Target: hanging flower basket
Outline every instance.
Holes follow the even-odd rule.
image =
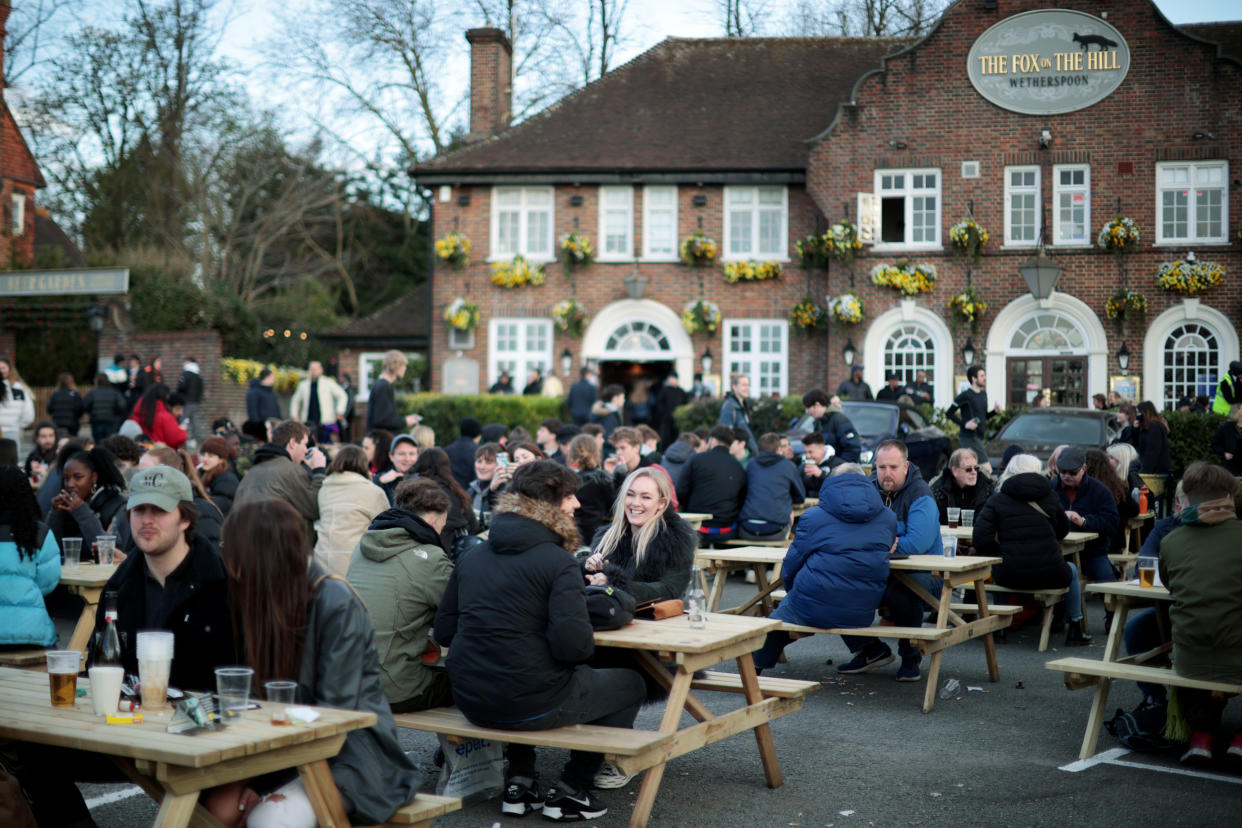
[[[1105,314],[1107,318],[1116,322],[1119,331],[1124,331],[1126,323],[1129,319],[1136,318],[1141,322],[1147,310],[1148,304],[1147,297],[1140,292],[1125,288],[1117,291],[1106,301]]]
[[[532,267],[523,256],[517,254],[511,262],[497,262],[492,265],[490,279],[493,284],[506,289],[519,288],[528,284],[533,285],[542,285],[545,280],[545,273],[542,265]]]
[[[702,331],[712,336],[717,331],[721,318],[721,313],[719,307],[716,303],[705,300],[697,300],[686,304],[681,314],[681,322],[688,333],[692,334]]]
[[[799,256],[803,268],[826,268],[831,258],[829,235],[825,234],[811,234],[795,242],[795,249]]]
[[[827,310],[813,299],[810,295],[806,295],[795,304],[791,310],[789,317],[790,324],[796,329],[804,333],[810,334],[821,328],[828,319]]]
[[[1207,290],[1221,283],[1225,273],[1223,265],[1213,262],[1187,262],[1176,260],[1162,264],[1156,279],[1158,285],[1167,291],[1187,295],[1193,295]]]
[[[702,231],[698,230],[690,236],[683,240],[680,247],[680,258],[686,264],[692,267],[708,265],[714,261],[718,248],[715,240],[705,235]]]
[[[905,260],[899,260],[894,264],[878,264],[871,270],[871,280],[876,285],[893,289],[904,296],[911,297],[933,290],[937,275],[936,267],[929,263],[910,264]]]
[[[447,236],[435,242],[436,255],[455,269],[460,269],[467,263],[472,242],[465,235],[454,232],[450,232]]]
[[[743,281],[760,281],[780,278],[782,271],[779,263],[774,261],[759,263],[749,259],[749,261],[727,262],[724,267],[724,277],[727,282],[732,283]]]
[[[852,262],[857,251],[862,245],[855,226],[847,219],[832,225],[823,234],[812,234],[795,242],[795,248],[799,255],[803,267],[826,268],[831,260],[835,260],[847,264]]]
[[[573,299],[566,299],[555,304],[552,309],[552,316],[555,327],[559,330],[565,332],[574,337],[580,337],[585,329],[588,318],[587,308]]]
[[[977,328],[978,324],[988,307],[987,303],[982,300],[973,286],[968,286],[965,291],[951,298],[947,303],[947,309],[954,322],[965,322],[969,324],[973,333]]]
[[[584,234],[575,231],[569,234],[562,239],[560,246],[564,263],[567,271],[572,272],[579,267],[587,266],[594,258],[595,252],[588,237]]]
[[[1136,249],[1140,238],[1140,230],[1133,220],[1119,213],[1115,218],[1106,224],[1099,233],[1097,239],[1097,245],[1117,256],[1121,256]]]
[[[982,257],[984,248],[988,243],[990,237],[988,231],[972,217],[967,217],[952,226],[949,232],[949,237],[953,250],[958,256],[970,259],[977,264]]]
[[[478,306],[469,300],[459,296],[446,308],[443,317],[450,327],[467,332],[472,330],[478,325],[480,313]]]
[[[857,292],[850,290],[829,301],[829,308],[833,317],[837,322],[847,325],[859,324],[865,316],[865,304]]]

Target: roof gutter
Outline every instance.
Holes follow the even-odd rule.
[[[414,170],[410,173],[421,186],[493,184],[507,182],[527,184],[710,184],[800,184],[806,181],[806,168],[780,170],[723,171],[719,170],[692,170],[657,172],[558,170],[537,169],[525,170],[514,169],[457,171]]]

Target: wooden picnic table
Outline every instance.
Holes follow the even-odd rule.
[[[663,750],[663,759],[647,768],[629,824],[633,828],[647,825],[667,760],[748,730],[754,731],[768,788],[780,787],[783,780],[768,722],[801,708],[802,694],[764,696],[751,654],[762,646],[767,633],[780,626],[777,620],[709,613],[704,629],[692,629],[685,615],[657,621],[637,620],[619,630],[595,631],[595,645],[636,651],[642,667],[670,691],[658,731],[677,735]],[[725,714],[714,714],[691,693],[695,672],[734,658],[746,704]],[[682,711],[689,713],[698,722],[681,729]]]
[[[808,510],[818,505],[819,501],[817,497],[808,497],[800,504],[793,505],[792,513],[795,518],[799,517]]]
[[[923,706],[924,713],[933,709],[943,650],[963,641],[983,635],[989,679],[994,682],[1000,678],[992,632],[1010,623],[1011,617],[994,615],[988,604],[984,582],[991,576],[991,567],[1001,562],[1001,558],[977,556],[912,555],[908,558],[889,560],[890,570],[899,580],[936,610],[938,619],[924,640],[914,639],[921,653],[931,655]],[[715,575],[708,601],[709,610],[718,606],[728,571],[740,568],[753,568],[756,574],[758,594],[738,607],[725,612],[741,614],[758,610],[767,615],[773,605],[773,594],[782,584],[779,572],[786,550],[768,547],[738,547],[721,549],[700,549],[695,561]],[[932,596],[907,574],[918,571],[929,572],[942,580],[941,595]],[[968,608],[951,606],[953,589],[966,584],[975,584],[975,602]],[[884,627],[871,627],[864,634],[881,635]],[[961,612],[976,614],[974,620],[966,621]],[[769,580],[767,569],[773,566],[778,567]]]
[[[698,532],[701,526],[704,521],[713,517],[712,513],[686,512],[678,512],[679,516],[690,525],[695,532]]]
[[[154,824],[160,827],[219,824],[197,804],[200,792],[211,787],[293,767],[298,770],[321,826],[350,826],[327,761],[338,754],[349,732],[376,724],[375,713],[329,708],[314,708],[321,716],[312,723],[271,726],[267,709],[247,710],[242,721],[220,730],[192,735],[167,733],[170,713],[149,715],[144,723],[132,725],[108,725],[92,712],[90,698],[78,697],[73,709],[51,707],[47,674],[0,666],[0,738],[89,751],[108,755],[127,775],[161,805]],[[79,686],[90,686],[87,679],[79,678]]]
[[[67,649],[80,651],[85,656],[94,628],[97,607],[105,585],[118,568],[117,564],[105,565],[82,563],[78,567],[70,568],[62,566],[60,583],[66,585],[72,593],[81,597],[84,601],[84,605],[77,621]]]

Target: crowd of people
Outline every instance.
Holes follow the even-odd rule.
[[[267,374],[254,380],[247,402],[251,420],[243,430],[218,419],[193,453],[187,449],[186,404],[163,383],[158,360],[132,373],[118,362],[83,400],[64,378],[49,421],[37,423],[24,466],[11,446],[0,454],[0,646],[53,646],[57,639],[59,551],[66,538],[81,538],[87,557],[98,535],[115,534],[119,567],[106,588],[116,590],[125,664],[133,671],[137,628],[174,631],[173,686],[208,690],[216,665],[249,664],[258,679],[295,679],[299,701],[376,711],[377,725],[351,734],[331,770],[354,821],[382,822],[419,788],[419,773],[397,745],[392,713],[453,704],[478,725],[511,730],[543,729],[584,722],[631,727],[641,704],[660,693],[632,659],[594,650],[587,590],[612,587],[641,603],[680,598],[689,584],[696,547],[732,540],[791,540],[782,573],[787,592],[774,617],[817,627],[870,627],[878,611],[899,627],[920,626],[930,606],[888,571],[891,555],[942,554],[941,530],[951,510],[974,510],[974,550],[1001,558],[994,580],[1013,589],[1066,589],[1066,644],[1087,644],[1077,570],[1060,554],[1059,541],[1072,529],[1098,533],[1080,557],[1087,580],[1118,578],[1108,556],[1125,544],[1125,528],[1143,496],[1138,472],[1170,466],[1167,423],[1150,402],[1119,408],[1127,428],[1107,450],[1060,445],[1045,462],[1011,445],[993,478],[980,446],[988,412],[985,371],[974,368],[956,406],[965,436],[941,475],[926,481],[899,438],[878,443],[870,470],[860,465],[861,439],[836,396],[811,388],[785,431],[754,433],[748,376],[732,375],[714,427],[678,433],[660,414],[687,396],[672,382],[653,395],[645,422],[635,422],[623,386],[603,387],[588,368],[567,392],[572,422],[544,418],[535,430],[465,417],[450,441],[399,410],[392,387],[406,371],[405,356],[393,351],[371,388],[362,445],[341,442],[347,407],[340,385],[314,362],[283,420]],[[623,787],[632,779],[594,754],[573,751],[553,785],[538,782],[533,748],[510,744],[502,811],[561,819],[594,818],[608,810],[593,790]],[[1177,549],[1160,568],[1173,591],[1207,578],[1189,550],[1198,526],[1206,544],[1237,543],[1229,471],[1196,463],[1178,493],[1179,513],[1157,523],[1144,548]],[[203,802],[224,824],[313,825],[313,813],[296,774],[244,781],[214,789]],[[90,819],[68,775],[35,773],[23,779],[40,814],[52,822]],[[872,671],[896,660],[891,646],[878,638],[847,636],[846,674]],[[921,655],[911,640],[897,639],[897,681],[921,681]],[[1242,610],[1229,610],[1210,625],[1214,646],[1242,652],[1234,638]],[[6,399],[17,409],[31,400],[11,362],[0,359]],[[773,667],[792,639],[778,630],[754,657],[760,671]],[[1220,718],[1217,700],[1194,695],[1196,733]],[[1141,614],[1126,627],[1127,646],[1140,647],[1159,631]],[[1175,615],[1174,647],[1201,654],[1204,640],[1180,635]],[[64,418],[98,410],[87,438]],[[64,758],[32,750],[26,767],[39,769]],[[909,573],[928,594],[941,591],[931,573]],[[795,510],[808,496],[819,500],[794,523]],[[679,512],[707,514],[695,531]],[[859,393],[857,375],[838,391]],[[1215,662],[1203,671],[1235,675]],[[1242,432],[1237,408],[1227,426]]]

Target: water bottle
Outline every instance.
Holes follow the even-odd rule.
[[[939,697],[943,700],[947,700],[955,696],[960,690],[961,686],[959,681],[955,678],[949,678],[944,684],[939,693]]]
[[[699,566],[693,565],[691,571],[691,581],[686,594],[686,605],[689,617],[690,628],[701,629],[706,626],[706,596],[703,586],[703,578]]]

